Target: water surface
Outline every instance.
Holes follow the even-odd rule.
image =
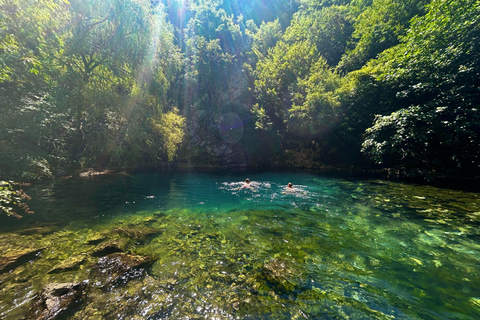
[[[98,176],[92,179],[72,179],[35,187],[28,191],[33,198],[29,205],[36,213],[19,220],[0,216],[0,252],[7,257],[23,250],[32,254],[0,271],[0,318],[17,319],[30,314],[32,304],[46,284],[90,280],[80,300],[58,316],[64,319],[474,319],[480,318],[480,194],[370,179],[341,178],[306,172],[185,172],[152,172],[129,175]],[[100,249],[113,247],[130,255],[150,257],[152,262],[126,272],[112,271],[102,255],[111,254]],[[247,176],[252,182],[253,189],[239,189]],[[284,191],[288,181],[294,184],[295,192]]]

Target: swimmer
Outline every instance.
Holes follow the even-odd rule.
[[[290,181],[286,187],[285,186],[284,192],[281,193],[290,193],[298,191],[296,190],[298,189],[294,188],[292,183]]]
[[[250,185],[250,181],[249,178],[246,178],[245,182],[244,183],[240,189],[242,189],[246,188],[250,189],[253,187]]]

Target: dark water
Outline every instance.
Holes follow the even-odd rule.
[[[0,216],[0,249],[3,257],[10,257],[19,252],[34,252],[0,271],[0,319],[31,318],[33,304],[46,284],[90,280],[82,297],[58,316],[64,319],[480,319],[480,194],[384,181],[343,178],[298,171],[293,172],[152,172],[133,175],[98,176],[93,179],[72,179],[28,190],[33,199],[29,204],[36,213],[19,220]],[[113,242],[122,251],[132,255],[152,257],[152,262],[131,272],[107,271],[98,248]],[[253,190],[239,188],[246,177],[252,180]],[[288,182],[294,183],[295,192],[284,192]]]

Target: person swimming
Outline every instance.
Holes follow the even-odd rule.
[[[250,179],[248,178],[247,177],[244,183],[240,188],[241,189],[246,189],[244,188],[252,189],[252,187],[250,183]]]
[[[292,183],[290,181],[286,187],[285,186],[284,192],[281,193],[290,193],[298,191],[296,190],[298,189],[294,188]]]

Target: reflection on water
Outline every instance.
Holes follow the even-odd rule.
[[[41,314],[33,306],[42,296],[41,291],[49,284],[88,282],[75,303],[68,304],[59,315],[65,319],[473,319],[480,318],[480,239],[479,235],[480,199],[478,194],[375,180],[356,180],[327,177],[301,172],[248,172],[253,189],[241,189],[246,173],[220,173],[165,172],[121,176],[99,177],[93,180],[71,180],[31,190],[33,214],[19,221],[0,217],[0,318],[15,319]],[[296,192],[285,192],[287,182],[294,182]]]

